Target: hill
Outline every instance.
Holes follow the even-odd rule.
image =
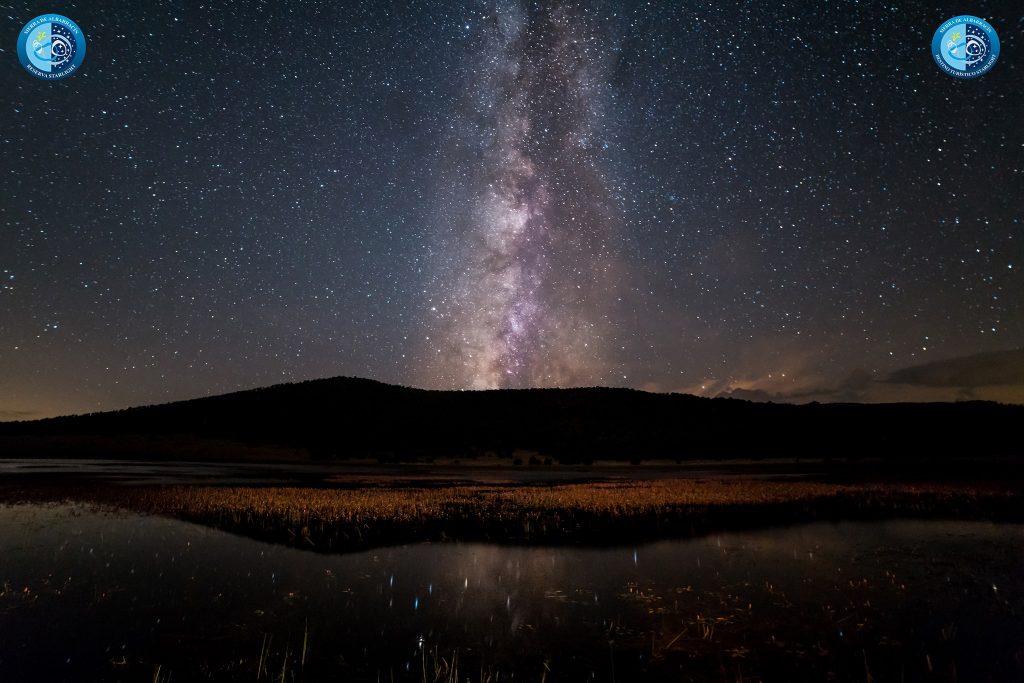
[[[146,407],[25,422],[0,423],[0,448],[8,455],[175,457],[252,457],[256,453],[306,455],[322,459],[373,458],[392,460],[453,456],[533,454],[566,462],[586,462],[596,459],[687,459],[777,457],[898,457],[951,455],[966,457],[1019,454],[1019,426],[1024,423],[1024,407],[982,402],[910,404],[777,404],[607,388],[545,389],[478,391],[432,391],[395,386],[358,378],[335,378],[289,384]]]

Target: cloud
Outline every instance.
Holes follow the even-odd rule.
[[[956,387],[967,389],[996,386],[1024,386],[1024,349],[977,354],[922,364],[898,370],[892,373],[884,382],[892,384],[903,384],[930,387]]]
[[[820,376],[812,375],[791,379],[786,384],[771,376],[750,381],[745,384],[731,385],[716,392],[715,396],[741,399],[758,402],[803,403],[812,401],[835,402],[862,402],[867,400],[866,395],[874,383],[874,378],[864,369],[856,369],[839,383],[827,383]]]
[[[901,368],[884,377],[877,377],[862,369],[855,370],[841,381],[830,381],[813,372],[795,372],[783,374],[752,375],[742,380],[720,381],[711,380],[686,388],[693,393],[763,402],[805,403],[813,401],[826,402],[856,402],[871,403],[981,400],[1024,404],[1024,349],[975,354]]]

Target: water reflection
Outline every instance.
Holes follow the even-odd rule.
[[[480,544],[425,544],[330,557],[270,545],[173,520],[96,512],[74,506],[0,508],[0,680],[152,680],[156,669],[178,681],[212,677],[218,680],[294,680],[433,680],[456,661],[461,679],[577,681],[794,679],[904,680],[1011,680],[1024,675],[1024,619],[1020,612],[1024,572],[1024,527],[981,523],[904,521],[813,525],[748,533],[735,533],[616,549],[506,547]]]
[[[648,465],[641,468],[614,464],[595,467],[560,466],[555,468],[511,468],[505,463],[459,466],[439,464],[376,465],[368,463],[301,462],[240,462],[128,460],[116,459],[0,458],[0,477],[8,481],[21,477],[74,477],[75,481],[92,480],[133,485],[182,484],[253,485],[330,483],[334,485],[376,484],[414,481],[424,484],[449,484],[462,481],[494,484],[510,482],[569,482],[581,480],[655,480],[667,478],[714,479],[798,479],[820,474],[821,465],[784,462],[750,464],[746,462],[692,463],[665,466]]]

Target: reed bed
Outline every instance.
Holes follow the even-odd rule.
[[[851,519],[890,516],[936,516],[1005,519],[1020,517],[1019,495],[1008,489],[947,484],[841,484],[807,481],[722,480],[667,479],[641,482],[623,481],[534,486],[522,485],[499,486],[487,485],[351,489],[291,487],[199,486],[99,487],[64,497],[143,513],[163,515],[205,524],[250,536],[326,551],[340,551],[382,544],[451,539],[541,543],[618,543],[694,534],[728,528],[742,528],[825,519]]]

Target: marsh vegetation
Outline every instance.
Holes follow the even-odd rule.
[[[604,545],[703,534],[711,531],[825,520],[901,517],[956,517],[1015,520],[1024,515],[1016,487],[998,484],[970,485],[942,483],[833,483],[801,481],[663,479],[648,481],[600,481],[568,484],[498,485],[392,485],[387,481],[347,488],[278,486],[125,486],[96,484],[74,488],[46,487],[6,492],[7,500],[86,502],[140,513],[161,515],[200,523],[252,537],[327,552],[352,551],[385,544],[450,540],[477,540],[510,543],[556,544],[577,543]]]

